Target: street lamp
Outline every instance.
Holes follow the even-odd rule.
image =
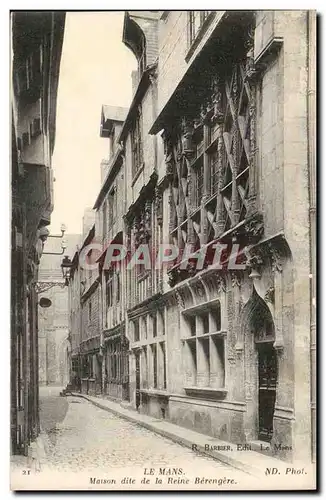
[[[62,261],[61,266],[63,277],[65,281],[65,286],[68,286],[69,284],[70,275],[72,264],[72,263],[69,257],[67,256],[65,256]]]

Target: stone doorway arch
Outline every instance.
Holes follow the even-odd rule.
[[[273,435],[273,426],[277,387],[278,372],[277,355],[274,345],[275,339],[275,325],[270,309],[266,303],[258,294],[254,288],[253,292],[242,312],[240,334],[240,341],[243,347],[244,357],[244,376],[246,411],[244,421],[244,431],[247,442],[258,440],[270,442]]]

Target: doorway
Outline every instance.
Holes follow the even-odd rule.
[[[244,388],[247,401],[247,409],[244,421],[244,430],[247,442],[258,440],[270,443],[273,437],[275,407],[277,403],[278,379],[278,354],[274,347],[275,337],[275,326],[272,314],[266,302],[254,290],[252,296],[247,303],[243,312],[243,316],[242,331],[245,332],[245,348],[244,352],[245,358],[244,363],[246,384]]]
[[[273,419],[275,407],[277,382],[277,359],[276,352],[273,346],[273,342],[263,342],[256,342],[258,353],[258,426],[258,439],[262,441],[269,442],[271,441],[273,434]]]

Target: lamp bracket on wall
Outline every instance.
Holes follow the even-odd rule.
[[[61,252],[42,252],[42,255],[63,255],[65,251],[65,247],[63,247]]]
[[[64,287],[65,289],[66,283],[64,282],[58,281],[54,281],[48,282],[50,281],[44,282],[40,282],[40,281],[35,283],[35,291],[38,293],[43,293],[56,286],[58,286],[63,289]]]

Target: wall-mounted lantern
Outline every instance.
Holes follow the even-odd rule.
[[[67,286],[69,285],[70,275],[72,264],[72,263],[69,257],[67,256],[65,256],[62,261],[61,266],[63,277],[65,281],[65,285]]]

